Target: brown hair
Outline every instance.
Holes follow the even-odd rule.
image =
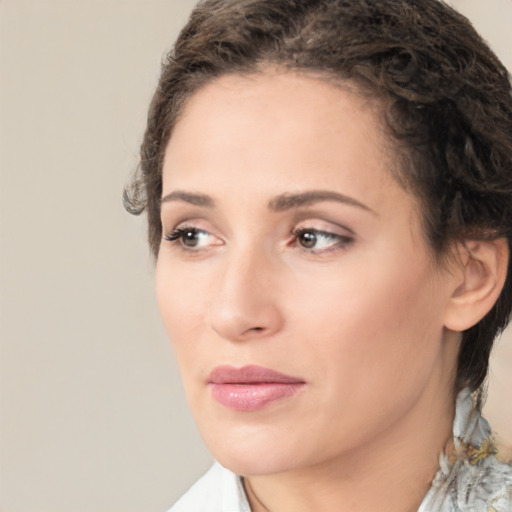
[[[198,89],[221,75],[233,73],[256,73],[269,63],[290,70],[316,73],[323,77],[352,81],[363,91],[382,99],[386,125],[395,144],[400,165],[397,180],[421,200],[426,235],[435,253],[441,255],[453,239],[512,238],[512,100],[510,79],[506,69],[465,18],[439,0],[204,0],[198,4],[164,63],[159,83],[150,107],[147,127],[142,145],[139,173],[125,192],[125,207],[137,215],[147,208],[151,251],[157,256],[161,239],[160,204],[162,189],[162,161],[169,138],[186,101]],[[495,306],[478,324],[464,332],[458,361],[457,388],[468,385],[474,390],[481,388],[487,374],[489,356],[495,337],[507,325],[512,305],[512,281],[509,273],[503,290]]]

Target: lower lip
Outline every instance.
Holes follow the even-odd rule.
[[[255,411],[263,408],[275,401],[291,396],[298,392],[305,384],[301,382],[293,383],[272,383],[236,384],[227,383],[223,384],[210,383],[213,398],[227,408],[238,411]]]

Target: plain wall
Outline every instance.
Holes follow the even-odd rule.
[[[145,219],[126,215],[121,206],[121,191],[135,167],[149,101],[158,76],[161,54],[170,47],[194,3],[188,0],[0,0],[0,511],[5,512],[154,512],[165,510],[210,463],[186,407],[172,354],[158,317],[153,292],[153,267],[145,242]],[[512,443],[512,335],[509,331],[497,348],[493,360],[487,413],[499,434]],[[512,24],[512,0],[461,0],[452,2],[469,15],[511,70],[510,28]]]

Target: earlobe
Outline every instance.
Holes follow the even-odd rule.
[[[458,249],[459,257],[455,263],[456,269],[455,274],[457,278],[450,301],[445,321],[445,327],[452,330],[461,332],[471,327],[480,321],[491,309],[499,297],[506,278],[509,255],[508,243],[503,237],[493,240],[469,240],[459,244]]]

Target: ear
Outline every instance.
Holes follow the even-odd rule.
[[[452,330],[461,332],[478,323],[491,309],[497,300],[503,288],[507,272],[509,253],[508,242],[503,238],[492,240],[469,240],[458,244],[457,248],[458,256],[455,263],[455,284],[452,295],[449,300],[445,322],[445,327]]]

